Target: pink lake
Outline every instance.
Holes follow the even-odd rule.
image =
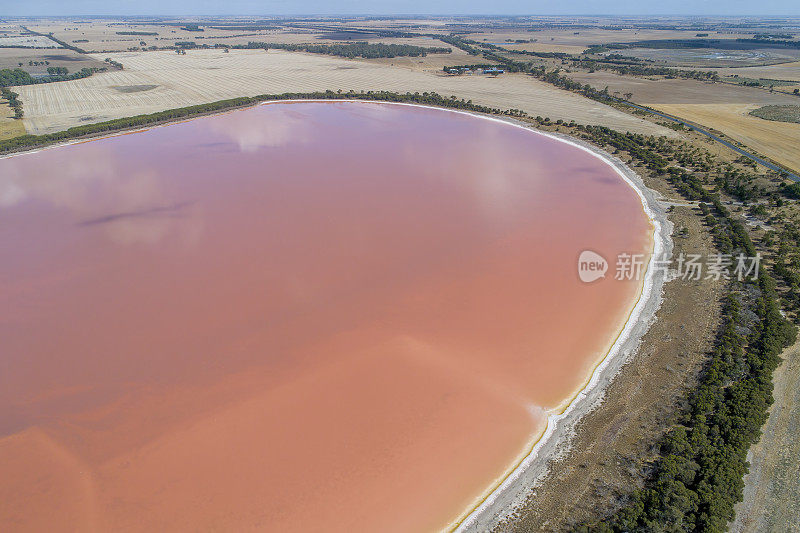
[[[606,163],[575,146],[497,121],[439,109],[360,102],[275,103],[137,132],[0,159],[0,525],[7,531],[250,531],[432,531],[444,528],[470,508],[525,451],[544,428],[546,410],[559,407],[581,389],[620,331],[640,292],[641,282],[606,279],[588,285],[577,279],[577,256],[586,248],[610,257],[651,251],[653,230],[636,192]]]

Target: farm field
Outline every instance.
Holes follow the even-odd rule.
[[[569,77],[584,84],[588,84],[600,90],[607,86],[610,93],[618,92],[622,95],[632,93],[631,101],[640,103],[680,104],[678,103],[695,104],[759,103],[768,104],[790,104],[798,102],[798,98],[780,93],[771,93],[765,89],[728,84],[681,79],[649,79],[640,77],[624,76],[606,71],[597,71],[593,73],[585,72],[573,72],[568,74]]]
[[[276,25],[268,30],[269,23],[257,24],[250,28],[244,21],[240,27],[229,21],[230,28],[225,28],[213,22],[198,22],[203,31],[190,31],[178,24],[169,22],[149,24],[132,23],[121,21],[103,22],[96,21],[62,23],[30,24],[25,27],[40,33],[52,33],[57,38],[92,53],[129,51],[140,48],[173,46],[176,42],[192,41],[200,45],[241,45],[253,41],[258,41],[285,44],[298,44],[302,43],[329,44],[357,40],[361,41],[443,47],[443,42],[428,37],[410,38],[389,38],[366,34],[355,39],[347,35],[321,31],[313,27],[280,27]]]
[[[749,115],[750,111],[759,107],[759,104],[738,103],[720,104],[667,104],[644,102],[648,106],[658,110],[717,130],[797,172],[800,168],[800,124],[770,121]]]
[[[607,106],[522,75],[505,75],[495,78],[480,76],[447,76],[440,73],[393,67],[366,61],[353,61],[326,56],[278,51],[234,50],[227,54],[217,50],[192,50],[180,56],[172,52],[134,52],[108,55],[125,66],[125,70],[98,74],[86,79],[16,88],[25,107],[25,124],[29,133],[52,132],[80,124],[157,111],[240,96],[274,93],[331,90],[385,90],[401,92],[434,91],[446,96],[454,95],[481,104],[505,109],[512,108],[522,109],[532,115],[612,127],[619,130],[649,134],[676,136],[673,131]],[[147,90],[128,90],[145,86]]]
[[[800,61],[792,61],[773,65],[735,68],[725,68],[709,69],[717,72],[721,76],[733,76],[737,75],[742,78],[759,78],[796,81],[800,82]]]
[[[744,68],[782,62],[795,61],[800,57],[800,50],[794,49],[769,49],[737,50],[708,48],[686,49],[667,49],[632,48],[621,50],[613,50],[611,53],[634,57],[653,62],[660,65],[676,66],[699,69],[708,69],[716,67],[723,67]]]
[[[466,37],[473,40],[501,45],[508,49],[539,52],[558,52],[578,55],[591,46],[613,43],[628,43],[642,40],[667,39],[697,39],[697,30],[661,30],[638,28],[622,28],[613,30],[612,29],[579,27],[572,28],[546,29],[532,29],[528,31],[485,31],[468,34]],[[752,37],[752,33],[722,33],[710,31],[707,38],[720,40]],[[622,53],[626,55],[636,55],[633,49],[621,51],[613,50],[612,53]],[[674,52],[674,50],[646,50],[645,53]],[[517,43],[518,40],[525,41],[534,41]]]
[[[763,89],[728,84],[678,79],[650,79],[619,75],[609,72],[599,71],[594,73],[576,72],[568,74],[571,78],[584,84],[589,84],[598,89],[608,88],[610,93],[619,97],[629,94],[632,101],[719,131],[763,154],[795,170],[800,169],[800,152],[796,149],[800,142],[800,124],[783,123],[765,120],[749,115],[751,110],[767,105],[797,105],[799,99],[795,96]]]
[[[108,64],[102,61],[64,48],[52,49],[6,48],[0,48],[0,69],[12,69],[21,68],[34,76],[39,75],[47,75],[47,67],[66,67],[71,74],[84,68],[109,68]]]
[[[60,46],[53,41],[45,37],[29,35],[13,35],[11,36],[0,36],[0,46],[5,47],[18,47],[41,48],[59,48]]]

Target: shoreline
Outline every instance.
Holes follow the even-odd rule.
[[[595,367],[587,383],[557,409],[551,410],[544,431],[536,438],[531,440],[527,449],[498,480],[476,503],[446,527],[445,531],[467,532],[491,530],[512,514],[547,476],[550,461],[560,457],[569,450],[579,421],[601,403],[608,387],[620,370],[632,357],[638,348],[642,338],[649,329],[663,300],[663,287],[666,280],[666,272],[653,269],[655,258],[672,250],[672,223],[667,220],[665,209],[659,205],[655,192],[647,187],[640,176],[619,159],[590,144],[567,135],[540,131],[500,119],[496,119],[518,126],[572,145],[590,153],[612,167],[623,180],[637,192],[645,213],[653,225],[653,250],[639,296],[622,329],[606,355]]]

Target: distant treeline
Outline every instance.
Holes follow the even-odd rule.
[[[636,58],[629,58],[615,54],[612,58],[596,59],[587,59],[560,52],[535,52],[523,50],[512,50],[501,46],[473,41],[452,35],[436,37],[441,40],[472,55],[480,55],[485,59],[496,61],[509,72],[525,72],[565,89],[576,90],[593,99],[609,100],[608,95],[573,81],[555,70],[553,74],[546,73],[544,65],[535,66],[528,62],[512,60],[499,53],[524,55],[546,59],[560,59],[571,62],[574,66],[590,70],[609,70],[623,75],[627,74],[637,76],[662,76],[670,78],[716,80],[720,77],[714,72],[695,70],[683,70],[666,67],[656,67],[640,63]]]
[[[643,489],[636,491],[622,510],[601,522],[579,527],[578,531],[616,532],[673,531],[723,532],[734,517],[734,505],[742,499],[743,477],[747,470],[747,451],[758,439],[772,401],[772,374],[780,361],[780,352],[795,341],[797,332],[795,326],[781,315],[775,282],[762,265],[756,281],[731,281],[733,292],[724,302],[722,327],[698,386],[690,395],[688,409],[660,442],[659,455],[654,472]],[[652,162],[668,173],[668,179],[685,198],[698,202],[721,253],[754,257],[756,250],[741,222],[734,219],[717,194],[708,191],[696,174],[679,167],[665,168],[656,160],[661,158],[641,135],[619,133],[604,127],[581,127],[602,147],[609,139],[615,147],[634,142],[639,152],[631,152],[635,159]]]
[[[21,69],[0,69],[0,87],[4,87],[45,83],[74,80],[88,77],[97,72],[105,71],[105,68],[84,68],[71,74],[67,74],[67,69],[62,67],[48,67],[48,76],[37,78],[32,77],[29,73]]]
[[[476,104],[469,100],[458,99],[454,96],[446,97],[433,92],[397,93],[384,91],[348,92],[324,91],[326,92],[290,93],[244,97],[175,109],[149,114],[123,118],[92,124],[77,126],[58,132],[40,135],[25,135],[0,141],[0,153],[8,152],[37,147],[78,138],[133,128],[143,127],[169,121],[216,112],[222,110],[248,106],[262,102],[279,100],[340,99],[416,103],[426,105],[458,109],[482,113],[512,116],[521,116],[525,114],[518,110],[502,110]]]
[[[719,80],[719,76],[716,72],[710,71],[677,69],[669,67],[648,65],[616,54],[600,59],[590,59],[576,58],[572,60],[574,65],[591,71],[598,70],[612,71],[622,75],[645,76],[662,76],[668,78],[673,78],[707,80]]]
[[[595,53],[617,49],[641,48],[656,49],[713,49],[736,50],[749,50],[761,48],[800,49],[800,41],[757,38],[739,38],[735,39],[677,39],[645,40],[632,42],[591,45],[585,53]]]
[[[217,25],[209,26],[209,28],[221,30],[240,31],[272,30],[276,30],[280,28],[274,25],[252,24],[239,24],[237,25]]]
[[[343,44],[320,45],[310,44],[290,44],[278,43],[250,42],[246,45],[233,45],[229,48],[260,49],[277,49],[291,51],[299,51],[318,54],[323,54],[349,58],[359,57],[368,58],[418,57],[430,54],[444,54],[451,53],[451,49],[442,47],[424,47],[400,44],[390,44],[358,42]]]
[[[438,39],[444,42],[462,50],[465,51],[471,55],[481,55],[481,50],[475,47],[470,44],[465,40],[455,35],[450,35],[448,36],[437,36]]]
[[[505,67],[511,72],[527,72],[541,76],[536,70],[541,67],[535,67],[528,63],[512,60],[497,53],[515,54],[547,59],[556,59],[569,60],[574,66],[590,70],[608,70],[624,75],[651,76],[659,76],[688,79],[717,80],[719,76],[714,72],[691,70],[686,70],[642,64],[640,60],[623,56],[617,54],[601,59],[586,59],[566,53],[556,52],[540,52],[508,49],[501,46],[464,39],[452,35],[444,37],[440,36],[438,38],[473,55],[481,54],[484,58],[496,61]],[[566,80],[559,80],[556,84],[565,87]]]
[[[499,67],[497,64],[489,63],[479,63],[475,64],[451,65],[442,67],[442,71],[447,72],[454,70],[465,70],[490,69]]]
[[[523,50],[510,49],[489,43],[482,43],[475,41],[465,41],[465,42],[477,45],[485,49],[501,52],[521,55],[525,55],[539,58],[560,59],[566,59],[572,57],[570,54],[562,52],[543,52]]]
[[[126,36],[157,36],[158,34],[157,32],[135,31],[117,31],[116,34]],[[75,42],[77,41],[72,41]]]

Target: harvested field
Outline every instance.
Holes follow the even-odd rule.
[[[212,23],[199,23],[203,31],[189,31],[182,29],[180,25],[162,24],[139,24],[116,21],[94,21],[87,23],[76,22],[62,23],[32,24],[28,26],[31,30],[43,33],[53,32],[56,38],[75,45],[90,52],[113,51],[119,52],[141,47],[141,42],[145,43],[144,47],[162,47],[173,46],[176,41],[193,41],[200,45],[240,45],[255,41],[289,44],[312,43],[331,44],[344,41],[323,38],[325,34],[313,28],[305,29],[299,28],[247,29],[245,25],[231,29],[217,27]],[[382,38],[369,35],[358,39],[373,42],[408,44],[420,46],[442,46],[441,42],[428,38],[398,39]],[[154,35],[136,35],[137,32]]]
[[[769,121],[752,116],[748,113],[760,104],[673,104],[645,103],[649,106],[661,111],[720,131],[760,153],[796,171],[800,170],[800,124]]]
[[[787,104],[796,103],[798,98],[779,93],[772,93],[763,89],[728,84],[679,79],[651,79],[629,76],[624,76],[605,71],[598,71],[593,73],[583,72],[574,72],[566,74],[571,78],[584,84],[588,84],[600,90],[607,86],[610,93],[618,92],[621,94],[632,93],[631,100],[638,103],[655,104],[723,104],[742,103]]]
[[[766,105],[775,106],[799,104],[797,97],[778,92],[773,92],[763,89],[720,83],[675,79],[650,79],[619,75],[608,72],[574,72],[569,74],[572,79],[599,89],[608,87],[610,93],[621,97],[630,92],[632,101],[719,131],[772,159],[795,170],[800,169],[800,152],[796,149],[800,141],[800,124],[769,121],[753,116],[748,112]]]
[[[59,48],[60,46],[53,41],[45,37],[29,35],[16,36],[0,37],[0,46],[5,47],[9,47],[42,48]]]
[[[173,46],[176,41],[194,41],[200,44],[245,44],[252,40],[293,43],[312,42],[316,39],[314,34],[293,32],[289,35],[281,30],[234,30],[216,29],[205,27],[203,32],[186,31],[177,26],[162,24],[132,24],[116,21],[64,22],[39,23],[27,25],[29,29],[42,33],[52,32],[56,38],[90,52],[112,51],[126,51],[132,48],[140,48],[143,41],[147,47],[152,46],[162,47]],[[127,35],[131,32],[156,33],[156,35]]]
[[[336,90],[387,90],[401,92],[434,91],[446,96],[455,95],[488,106],[521,109],[531,114],[595,125],[603,125],[624,131],[675,137],[676,132],[575,94],[563,91],[524,75],[505,75],[495,78],[483,76],[451,76],[325,56],[277,51],[233,50],[228,54],[215,50],[193,50],[182,56],[169,52],[139,52],[112,54],[111,58],[124,64],[125,70],[98,74],[86,79],[16,88],[25,107],[25,125],[30,133],[52,132],[76,125],[242,96],[272,93]],[[156,85],[151,91],[121,92],[113,87]]]
[[[800,106],[792,105],[769,105],[750,111],[750,115],[767,120],[783,122],[789,122],[800,123]]]

